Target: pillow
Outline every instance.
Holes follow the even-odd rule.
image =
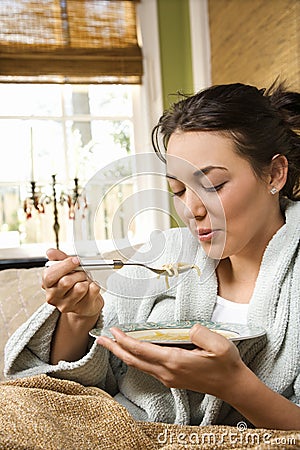
[[[0,327],[1,331],[0,340],[0,380],[3,380],[3,366],[4,348],[8,339],[19,326],[26,321],[39,306],[44,302],[45,294],[41,287],[41,280],[43,267],[38,268],[22,269],[8,269],[0,271]]]

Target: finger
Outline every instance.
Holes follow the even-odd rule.
[[[217,333],[212,331],[207,327],[203,326],[198,323],[191,328],[190,333],[190,337],[192,342],[198,347],[202,349],[206,352],[207,356],[212,356],[221,355],[227,351],[229,346],[230,346],[230,342],[223,336]]]
[[[124,348],[117,342],[105,336],[100,336],[102,337],[97,338],[96,342],[111,352],[120,359],[128,366],[133,367],[144,372],[156,377],[159,371],[157,366],[144,360],[140,355],[135,354],[128,351]]]
[[[68,257],[68,255],[60,250],[51,248],[47,250],[46,254],[49,260],[62,260]]]
[[[114,337],[116,341],[110,340],[110,345],[115,349],[118,347],[126,353],[131,355],[135,359],[149,363],[152,365],[163,365],[168,358],[168,352],[166,348],[150,343],[141,341],[137,339],[131,337],[127,335],[119,329],[113,326],[110,330]]]
[[[97,282],[88,280],[89,282],[89,291],[92,297],[95,297],[100,294],[101,288],[101,287]]]
[[[104,305],[104,301],[101,295],[99,295],[100,291],[100,287],[96,284],[88,280],[85,282],[77,283],[74,288],[71,292],[69,297],[74,304],[80,307],[81,305],[83,306],[93,302],[98,299],[102,306]]]
[[[94,298],[98,295],[100,291],[100,286],[85,277],[84,273],[79,275],[76,271],[76,279],[73,280],[73,274],[68,275],[62,278],[54,288],[49,288],[47,292],[55,294],[52,296],[58,298],[64,302],[69,301],[73,302],[75,304],[81,301],[86,297]],[[79,277],[83,279],[78,279]],[[49,297],[50,300],[50,294]]]
[[[42,283],[42,287],[49,292],[53,292],[57,295],[64,296],[77,282],[87,281],[91,282],[87,277],[84,271],[74,271],[67,274],[58,279],[56,283],[52,280],[51,286],[49,280],[50,278],[48,273],[44,274],[43,275]]]
[[[95,312],[99,314],[102,309],[104,305],[104,299],[100,294],[100,290],[99,286],[94,283],[89,283],[88,289],[87,293],[83,297],[75,299],[73,309],[75,313],[80,314],[86,315],[87,313],[91,314],[91,311]]]
[[[79,283],[75,283],[72,288],[64,293],[63,291],[59,291],[55,288],[51,296],[51,289],[46,298],[47,302],[52,305],[57,307],[61,312],[68,312],[72,311],[75,312],[77,307],[80,302],[84,300],[87,295],[89,288],[89,282],[86,280]]]
[[[164,363],[168,357],[168,352],[167,348],[153,344],[149,342],[145,342],[129,336],[118,328],[113,326],[110,330],[113,335],[115,339],[124,349],[133,354],[145,360],[150,361],[155,364],[164,364]]]
[[[51,287],[55,285],[61,278],[75,270],[75,268],[79,266],[79,261],[78,257],[69,257],[54,265],[45,269],[44,268],[43,277],[43,282],[42,287],[47,288]]]

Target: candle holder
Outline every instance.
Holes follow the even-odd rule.
[[[69,219],[75,219],[75,209],[81,210],[80,200],[83,199],[83,206],[82,217],[84,217],[87,206],[86,198],[80,193],[79,182],[77,176],[74,180],[74,187],[70,192],[62,190],[58,199],[56,175],[52,175],[52,181],[51,185],[52,191],[52,196],[43,193],[41,187],[38,188],[35,181],[30,181],[31,189],[30,196],[25,199],[24,204],[24,211],[26,215],[26,219],[32,218],[33,211],[35,210],[40,214],[46,214],[45,205],[52,203],[53,205],[53,229],[55,236],[56,248],[59,249],[59,237],[60,225],[59,220],[58,203],[62,206],[67,203],[69,210],[68,215]]]
[[[87,207],[87,204],[86,197],[81,194],[79,184],[79,180],[76,176],[74,179],[74,188],[70,191],[68,192],[62,191],[60,198],[60,204],[62,205],[66,202],[68,206],[69,210],[69,219],[74,220],[75,218],[75,213],[76,209],[80,211],[81,207],[80,200],[83,200],[82,210],[82,215],[83,219],[85,216],[85,212],[84,212]]]
[[[60,225],[58,219],[57,201],[56,198],[56,175],[52,175],[52,189],[53,207],[53,211],[54,221],[53,228],[55,235],[56,244],[56,248],[59,249],[59,235]]]
[[[50,197],[41,192],[41,189],[37,187],[37,185],[35,181],[30,181],[31,187],[30,196],[25,199],[24,202],[24,211],[26,215],[26,219],[30,219],[32,217],[32,213],[34,209],[38,211],[38,213],[44,213],[45,211],[45,204],[50,203],[51,200]]]

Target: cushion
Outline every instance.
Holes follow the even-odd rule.
[[[41,280],[43,267],[38,268],[22,269],[8,269],[0,271],[0,327],[1,331],[0,340],[0,379],[3,380],[3,364],[4,348],[8,338],[21,324],[25,322],[36,309],[44,302],[45,294],[41,287]]]

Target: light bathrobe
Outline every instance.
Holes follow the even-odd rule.
[[[99,387],[110,393],[138,420],[197,425],[222,424],[234,425],[244,418],[229,405],[210,395],[166,387],[154,378],[125,364],[91,339],[88,353],[80,361],[71,362],[61,361],[56,365],[49,364],[50,343],[60,313],[52,306],[45,304],[25,323],[15,333],[7,343],[5,356],[6,376],[14,378],[46,373],[53,376]],[[259,273],[248,311],[248,325],[263,327],[267,331],[264,337],[242,341],[237,344],[242,358],[256,375],[273,390],[280,393],[295,403],[300,404],[300,338],[299,334],[300,290],[300,255],[299,251],[300,221],[300,202],[291,202],[286,211],[286,222],[270,241],[264,253]],[[158,245],[144,251],[148,261],[155,257],[157,266],[174,261],[192,262],[202,269],[200,278],[195,270],[170,279],[170,289],[166,290],[164,278],[157,279],[141,268],[123,268],[111,277],[105,297],[105,306],[103,314],[98,323],[99,327],[121,323],[151,321],[196,320],[210,320],[216,300],[218,287],[214,269],[217,262],[205,256],[198,242],[186,228],[170,229],[157,237]],[[143,257],[141,250],[138,256]]]

